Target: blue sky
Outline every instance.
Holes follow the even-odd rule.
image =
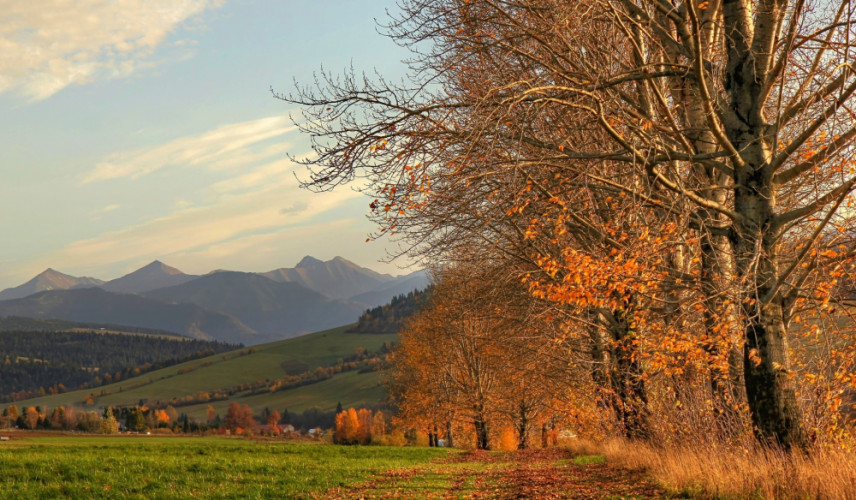
[[[90,0],[0,0],[4,21],[0,26],[0,214],[0,289],[20,284],[48,267],[73,275],[113,279],[157,259],[193,274],[218,269],[261,271],[292,266],[306,253],[325,260],[340,255],[377,270],[400,275],[400,264],[382,264],[389,241],[364,242],[372,227],[364,217],[369,201],[350,188],[318,195],[298,188],[294,173],[306,174],[287,159],[286,154],[309,155],[308,140],[297,132],[288,117],[292,107],[271,97],[268,88],[286,92],[293,88],[293,79],[307,83],[321,66],[337,72],[349,66],[394,77],[404,76],[403,51],[377,33],[374,19],[386,19],[385,9],[395,7],[391,0],[116,0],[109,2]]]

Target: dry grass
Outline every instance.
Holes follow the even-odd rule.
[[[661,486],[674,493],[699,498],[827,499],[832,500],[847,500],[856,498],[856,453],[835,450],[816,450],[809,454],[785,454],[780,451],[717,446],[679,447],[659,447],[616,440],[594,443],[581,441],[569,445],[574,453],[605,455],[610,463],[631,469],[645,469]]]

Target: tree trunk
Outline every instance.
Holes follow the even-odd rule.
[[[730,0],[723,3],[723,18],[727,33],[724,38],[727,60],[723,80],[729,108],[724,114],[725,134],[741,161],[733,163],[734,211],[739,217],[735,218],[732,235],[738,279],[744,288],[741,299],[741,313],[745,317],[744,338],[744,376],[748,403],[758,438],[763,443],[777,444],[786,449],[805,446],[805,438],[797,402],[795,381],[789,369],[787,334],[781,290],[774,292],[779,276],[779,258],[777,254],[781,231],[775,220],[778,188],[773,181],[774,170],[771,163],[777,140],[775,126],[767,121],[763,87],[773,63],[774,45],[785,5],[778,2],[765,3],[754,9],[750,0]]]
[[[702,346],[712,359],[731,354],[721,352],[719,338],[726,335],[730,345],[737,346],[737,332],[721,332],[724,326],[734,324],[736,319],[733,292],[730,288],[733,279],[734,265],[732,242],[719,230],[729,226],[729,220],[722,214],[711,209],[699,208],[696,213],[706,226],[698,232],[701,257],[700,285],[704,296],[705,307],[703,314],[704,332],[708,340]],[[715,153],[719,147],[716,137],[709,127],[707,114],[703,105],[704,98],[697,79],[676,78],[673,82],[682,92],[675,91],[674,95],[686,108],[687,136],[698,153]],[[728,205],[728,176],[722,171],[701,163],[693,163],[693,178],[688,184],[698,190],[705,198],[723,206]],[[738,382],[730,379],[732,372],[714,364],[710,369],[710,384],[714,399],[718,402],[719,410],[727,412],[733,408],[734,398],[733,386]],[[710,46],[714,40],[714,27],[719,24],[708,16],[714,16],[717,11],[712,5],[701,14],[706,20],[703,24],[704,47]]]
[[[611,378],[614,391],[618,398],[617,405],[619,422],[622,426],[625,436],[630,439],[644,439],[648,437],[647,406],[648,402],[642,368],[639,359],[634,317],[627,309],[611,312],[610,331],[613,336],[614,345],[613,366]]]
[[[528,413],[528,409],[525,401],[521,400],[519,406],[519,416],[517,429],[518,433],[518,449],[528,449],[529,445],[528,440],[528,426],[529,420]]]
[[[478,414],[474,421],[474,425],[477,439],[477,449],[482,450],[489,450],[488,435],[487,423],[484,419],[483,415]]]
[[[776,200],[767,168],[753,168],[748,166],[736,170],[735,208],[743,216],[742,223],[736,225],[734,238],[739,275],[747,284],[741,304],[746,323],[744,333],[744,375],[747,398],[755,430],[760,441],[788,449],[806,445],[796,396],[796,386],[789,362],[787,331],[785,321],[782,293],[770,293],[779,276],[777,246],[778,227],[773,227],[773,210]],[[751,157],[753,147],[749,146],[747,156]],[[755,154],[764,157],[760,151]]]
[[[596,403],[598,407],[609,410],[613,410],[617,414],[619,410],[615,405],[616,402],[610,379],[608,367],[610,360],[606,343],[609,341],[602,335],[601,330],[596,321],[592,321],[588,328],[590,340],[591,374],[592,379],[596,386],[597,394],[598,395]]]
[[[746,337],[744,352],[744,372],[747,398],[757,436],[761,441],[779,445],[785,449],[805,446],[805,437],[796,396],[796,387],[793,375],[789,370],[787,335],[783,317],[783,309],[780,298],[766,305],[762,305],[760,314],[756,310],[746,311],[749,318],[745,333]]]

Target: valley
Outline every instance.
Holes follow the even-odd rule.
[[[21,286],[1,292],[8,299],[0,301],[0,339],[5,366],[0,366],[0,375],[9,380],[3,396],[7,406],[49,408],[72,407],[89,412],[111,407],[175,408],[192,421],[204,423],[212,410],[222,417],[233,403],[245,404],[257,415],[264,411],[315,412],[329,416],[338,406],[379,407],[385,398],[378,371],[395,341],[403,318],[412,313],[424,294],[414,294],[408,287],[425,287],[425,272],[393,277],[362,268],[340,257],[324,262],[307,256],[295,267],[260,273],[217,270],[201,276],[188,275],[157,261],[113,281],[71,277],[50,269]],[[66,345],[62,353],[51,348]]]

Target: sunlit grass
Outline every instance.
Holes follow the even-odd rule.
[[[384,471],[413,466],[447,454],[448,450],[404,447],[356,447],[249,441],[240,439],[115,437],[107,438],[58,437],[54,438],[34,438],[0,444],[0,468],[3,472],[3,480],[0,484],[0,498],[188,498],[192,497],[265,498],[310,498],[331,489],[360,482]]]

